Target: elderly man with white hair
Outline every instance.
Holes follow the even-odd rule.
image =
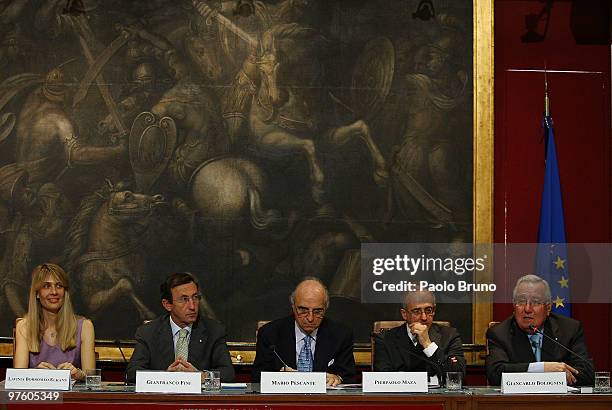
[[[513,316],[488,330],[487,335],[489,346],[489,354],[486,360],[487,379],[491,385],[499,385],[501,381],[501,374],[505,372],[565,372],[568,385],[592,385],[594,378],[594,367],[584,339],[584,333],[580,322],[571,318],[551,313],[551,293],[549,285],[544,279],[532,274],[519,278],[513,292],[513,301],[514,309]],[[574,355],[559,345],[564,346],[574,352]]]

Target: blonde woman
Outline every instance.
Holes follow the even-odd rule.
[[[68,278],[64,270],[56,264],[46,263],[36,267],[32,274],[32,281],[30,289],[28,312],[24,319],[18,322],[16,326],[16,342],[14,356],[14,368],[23,368],[67,369],[71,371],[71,378],[82,381],[85,377],[84,370],[95,369],[94,336],[94,328],[91,321],[75,314],[73,308],[69,292],[70,286]]]

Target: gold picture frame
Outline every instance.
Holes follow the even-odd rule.
[[[493,130],[494,114],[494,0],[473,0],[473,7],[474,12],[473,25],[474,34],[473,55],[474,90],[473,99],[474,108],[473,141],[473,243],[493,243],[493,198],[494,164],[494,134]],[[485,345],[486,339],[485,333],[492,318],[492,298],[485,296],[481,293],[475,293],[473,298],[472,321],[472,339],[474,344]],[[493,283],[493,270],[491,262],[488,270],[476,273],[474,279],[476,283]],[[467,358],[469,363],[478,363],[481,359],[471,352],[472,357]]]
[[[494,70],[494,5],[493,0],[473,0],[473,203],[472,207],[473,225],[473,243],[491,243],[493,239],[493,173],[494,169],[493,140],[494,97],[493,92]],[[485,333],[492,318],[492,299],[477,293],[473,297],[472,320],[472,343],[466,355],[469,363],[474,364],[482,363],[481,354],[485,344]],[[233,362],[236,364],[249,365],[254,357],[254,342],[229,342]],[[97,341],[96,349],[99,360],[117,362],[124,361],[119,350],[113,341]],[[369,344],[356,345],[355,354],[358,365],[366,365],[369,361]],[[493,279],[493,269],[475,274],[475,283],[491,283]],[[12,356],[12,346],[5,337],[6,341],[0,341],[0,356],[7,357]],[[128,360],[131,353],[131,347],[127,345],[124,349]]]
[[[494,0],[473,0],[473,205],[473,244],[487,244],[493,242],[494,129]],[[479,293],[474,293],[472,315],[472,343],[466,346],[466,357],[468,364],[483,364],[483,354],[486,343],[486,331],[493,317],[492,297]],[[230,342],[229,347],[234,364],[249,365],[254,358],[254,343]],[[353,352],[358,366],[370,366],[370,344],[356,344]],[[475,283],[493,283],[493,268],[491,263],[489,269],[475,273],[474,279]]]

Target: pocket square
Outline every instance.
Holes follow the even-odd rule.
[[[335,360],[333,357],[328,363],[327,366],[328,367],[332,366]]]

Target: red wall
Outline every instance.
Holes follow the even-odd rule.
[[[520,38],[525,32],[525,15],[542,11],[545,1],[513,1],[497,0],[495,4],[495,157],[494,238],[497,243],[529,243],[536,242],[544,166],[544,151],[541,124],[543,109],[544,75],[539,72],[519,72],[511,70],[537,70],[582,71],[578,73],[548,73],[548,80],[565,212],[566,232],[569,243],[607,243],[612,241],[611,224],[610,77],[610,45],[577,45],[570,28],[572,5],[571,1],[554,1],[546,40],[538,43],[523,43]],[[610,353],[611,315],[610,305],[573,304],[573,316],[583,322],[589,347],[598,369],[609,369],[611,361]],[[601,30],[599,9],[579,27],[584,30]],[[494,308],[494,320],[502,320],[511,314],[512,306],[497,304]],[[496,272],[496,281],[504,281],[509,272]],[[572,279],[579,279],[577,272]]]

